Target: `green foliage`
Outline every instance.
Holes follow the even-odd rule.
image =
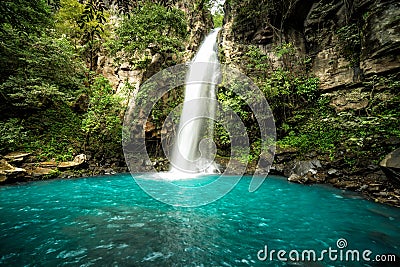
[[[84,5],[75,0],[60,0],[61,7],[58,11],[54,16],[55,24],[55,29],[61,34],[65,35],[70,40],[77,45],[77,43],[81,38],[83,34],[83,29],[80,28],[77,22],[81,17],[84,10]]]
[[[96,66],[95,60],[96,56],[100,51],[101,46],[102,34],[104,31],[104,26],[106,22],[105,7],[103,0],[88,0],[85,4],[84,9],[77,22],[81,30],[83,30],[83,34],[81,38],[81,41],[84,46],[84,52],[85,56],[88,61],[89,71],[95,70]]]
[[[320,83],[319,78],[313,77],[306,78],[302,77],[303,78],[298,78],[295,80],[296,88],[296,94],[302,97],[308,102],[314,101],[318,96],[318,92],[319,86]]]
[[[246,46],[245,55],[238,63],[253,80],[263,93],[267,100],[273,112],[277,128],[278,138],[292,134],[283,141],[284,145],[310,147],[309,142],[305,142],[304,138],[311,136],[310,143],[315,138],[319,137],[321,141],[316,144],[322,146],[326,151],[331,149],[336,132],[325,135],[320,131],[313,133],[305,133],[300,135],[295,132],[295,126],[292,122],[294,117],[298,121],[303,121],[308,116],[297,111],[314,106],[319,100],[319,79],[309,74],[307,65],[311,62],[309,58],[298,57],[295,47],[292,43],[282,43],[270,49],[273,52],[267,53],[263,52],[259,47],[252,45]],[[219,90],[218,97],[224,107],[224,103],[238,114],[245,123],[249,136],[251,147],[250,156],[251,160],[256,160],[261,150],[260,146],[259,131],[255,126],[257,124],[253,115],[243,100],[230,93],[223,90]],[[280,62],[273,62],[277,57]]]
[[[49,1],[33,0],[35,1],[1,1],[0,6],[1,19],[0,41],[0,85],[1,143],[1,151],[7,151],[24,150],[35,151],[40,159],[61,158],[71,158],[76,149],[79,149],[79,138],[80,120],[68,105],[68,101],[72,100],[82,88],[84,76],[83,71],[83,65],[76,56],[75,49],[66,38],[57,36],[56,32],[51,28],[53,20],[52,14],[59,6],[59,0]]]
[[[170,91],[161,98],[156,104],[153,108],[150,115],[151,122],[154,123],[157,130],[161,130],[166,119],[170,114],[176,123],[179,117],[182,109],[175,109],[179,104],[183,103],[184,93],[184,88],[181,86]],[[143,96],[144,98],[149,97],[147,96]]]
[[[258,47],[254,45],[251,45],[247,47],[248,51],[244,55],[247,56],[248,65],[247,66],[248,69],[252,69],[258,71],[265,71],[269,66],[269,57],[262,52]]]
[[[270,28],[273,32],[273,36],[276,41],[282,41],[283,28],[287,20],[295,5],[296,0],[229,0],[228,3],[233,11],[232,14],[235,14],[233,22],[232,31],[246,41],[251,42],[252,38],[258,29]]]
[[[216,13],[211,16],[213,16],[213,20],[214,28],[222,27],[224,18],[224,13],[220,12],[216,12]]]
[[[215,131],[214,131],[216,135],[215,138],[216,138],[215,141],[218,145],[226,150],[231,143],[228,132],[220,123],[216,123],[215,126]]]
[[[251,114],[248,110],[247,104],[246,103],[242,97],[236,94],[230,90],[226,90],[223,86],[218,90],[218,94],[217,96],[218,100],[221,104],[222,108],[224,111],[229,110],[231,110],[235,112],[239,117],[245,121],[249,119]]]
[[[58,102],[56,106],[34,113],[24,120],[16,118],[11,118],[4,121],[0,121],[0,153],[5,153],[18,150],[34,152],[38,160],[48,160],[53,159],[60,161],[72,160],[74,155],[79,151],[81,142],[83,141],[83,136],[80,132],[81,120],[78,115],[71,110],[67,103],[62,102]]]
[[[0,106],[0,110],[5,110],[10,106],[18,107],[19,110],[40,108],[61,97],[71,97],[73,93],[81,88],[81,80],[83,76],[82,65],[76,60],[74,50],[70,43],[64,38],[55,38],[54,36],[44,33],[40,36],[31,35],[27,38],[22,39],[18,37],[17,33],[10,28],[7,32],[1,33],[2,37],[6,37],[0,45],[0,57],[1,61],[0,66],[0,98],[4,98]]]
[[[25,142],[26,138],[26,132],[21,124],[20,120],[16,118],[12,118],[5,121],[0,121],[0,153],[5,153],[11,151],[15,151],[19,148],[21,143]]]
[[[10,27],[14,30],[20,35],[28,35],[28,34],[40,32],[42,28],[47,26],[51,23],[50,14],[50,9],[45,0],[32,0],[28,1],[24,0],[2,0],[0,3],[0,32],[7,31]],[[3,38],[0,39],[4,40]]]
[[[260,130],[253,114],[250,108],[247,104],[245,100],[244,96],[238,95],[231,90],[235,90],[235,86],[244,86],[239,82],[237,85],[234,81],[228,88],[222,85],[218,89],[217,98],[223,110],[226,111],[232,110],[236,114],[237,114],[245,126],[251,145],[250,149],[250,153],[248,157],[239,159],[243,162],[250,162],[257,159],[260,152],[259,141]],[[231,144],[229,132],[224,128],[222,123],[217,123],[214,130],[215,142],[217,146],[218,151],[217,153],[222,156],[229,156],[229,149]]]
[[[255,82],[265,95],[273,111],[278,126],[284,124],[287,118],[291,115],[293,111],[305,105],[311,105],[318,96],[319,82],[318,78],[309,75],[307,68],[308,59],[301,58],[296,55],[295,46],[291,43],[283,43],[272,48],[276,57],[281,60],[281,67],[274,67],[268,55],[261,51],[258,47],[253,45],[247,46],[247,50],[245,53],[246,64],[244,65],[246,72]]]
[[[311,151],[317,151],[319,155],[328,155],[332,161],[338,158],[344,158],[345,163],[351,167],[357,167],[368,159],[376,161],[394,148],[384,143],[391,138],[400,138],[400,130],[397,122],[400,115],[400,96],[395,96],[384,101],[381,100],[376,102],[372,100],[369,109],[369,114],[358,114],[354,111],[342,112],[337,113],[329,106],[330,98],[325,96],[319,98],[314,105],[308,106],[295,112],[285,125],[287,134],[280,139],[278,144],[282,146],[297,147],[302,155]],[[389,81],[388,84],[397,84],[392,78],[379,77],[379,81]]]
[[[29,128],[29,132],[27,134],[27,140],[22,146],[23,150],[33,151],[36,153],[38,160],[47,160],[54,159],[58,161],[73,160],[73,155],[79,153],[83,139],[83,135],[80,131],[81,123],[81,118],[74,112],[71,109],[67,103],[61,100],[56,103],[47,109],[41,110],[33,114],[24,122],[25,128]]]
[[[109,17],[109,13],[103,0],[93,0],[83,1],[83,4],[75,0],[61,0],[61,7],[55,15],[54,18],[57,32],[68,37],[75,46],[76,51],[84,58],[89,69],[89,73],[97,68],[97,57],[103,48],[102,44],[108,40],[110,34],[109,27],[105,27]]]
[[[120,51],[124,52],[138,68],[143,68],[147,66],[151,59],[153,51],[159,52],[178,53],[184,50],[184,42],[187,36],[186,19],[183,11],[176,8],[167,8],[158,4],[146,3],[144,5],[132,10],[129,17],[125,17],[121,25],[116,32],[117,38],[109,44],[112,53],[115,55]]]
[[[285,42],[281,44],[274,47],[274,51],[277,57],[280,58],[286,55],[291,55],[292,57],[295,53],[295,48],[293,44],[294,43],[285,43]]]
[[[122,127],[121,114],[123,108],[121,104],[122,100],[119,96],[114,94],[111,86],[108,80],[103,77],[99,77],[94,80],[94,84],[90,89],[89,95],[90,99],[88,110],[82,122],[82,130],[86,136],[85,147],[90,145],[90,149],[96,153],[96,157],[102,157],[105,155],[110,155],[120,151],[121,147],[121,133]]]

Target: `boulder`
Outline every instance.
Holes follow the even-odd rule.
[[[397,149],[390,153],[380,162],[380,166],[383,171],[387,177],[389,179],[399,184],[400,184],[400,148]]]
[[[313,174],[315,174],[317,173],[317,169],[322,168],[322,166],[319,160],[313,159],[315,160],[305,161],[300,161],[296,163],[292,171],[296,174],[300,176],[304,176],[305,175],[309,172]]]
[[[62,170],[63,169],[74,168],[78,167],[82,165],[86,162],[86,158],[87,159],[85,154],[80,154],[76,156],[73,161],[63,162],[62,162],[57,165],[58,168]]]
[[[31,153],[25,152],[12,152],[4,156],[5,159],[12,163],[16,163],[23,162],[26,158],[27,156],[31,155]]]
[[[0,183],[4,183],[5,182],[9,179],[14,179],[24,177],[26,173],[26,170],[22,168],[18,168],[13,166],[6,161],[5,159],[1,159],[0,162]]]
[[[302,177],[296,174],[293,174],[289,176],[287,180],[290,182],[299,183],[304,183],[305,181],[304,182],[304,177]]]
[[[48,168],[36,167],[37,168],[33,168],[30,172],[30,175],[35,178],[39,178],[52,173],[53,169]]]

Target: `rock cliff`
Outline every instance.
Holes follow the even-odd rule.
[[[351,0],[345,1],[340,0],[328,1],[285,0],[283,1],[233,1],[225,5],[225,20],[222,45],[225,57],[228,62],[240,51],[240,45],[258,45],[266,50],[282,42],[290,42],[295,43],[299,53],[310,56],[312,60],[312,71],[321,80],[321,90],[340,90],[356,84],[377,74],[398,72],[400,68],[400,4],[396,1]],[[256,2],[259,2],[260,11],[245,10],[244,5],[257,6]],[[277,2],[282,2],[280,6]]]
[[[274,168],[288,176],[295,174],[299,182],[329,182],[339,187],[362,191],[374,200],[400,205],[398,185],[389,182],[377,165],[387,153],[400,146],[400,137],[398,131],[375,130],[385,124],[384,120],[390,120],[395,124],[399,125],[398,115],[390,116],[398,113],[400,57],[400,2],[392,0],[344,0],[322,1],[299,0],[241,1],[232,0],[225,3],[225,20],[220,42],[222,60],[229,64],[233,64],[254,79],[258,81],[270,76],[273,70],[288,69],[293,72],[297,69],[286,67],[292,63],[279,53],[287,44],[291,44],[297,59],[302,59],[304,68],[308,75],[319,79],[319,97],[316,101],[325,102],[324,112],[320,112],[321,105],[310,112],[318,115],[310,117],[307,121],[316,120],[313,124],[304,120],[300,123],[296,121],[302,111],[301,104],[297,103],[297,108],[282,122],[276,116],[278,129],[278,139],[286,138],[289,132],[286,128],[292,127],[294,135],[308,135],[308,129],[304,130],[304,124],[315,125],[319,123],[327,127],[321,129],[319,136],[328,135],[331,124],[326,121],[336,121],[335,138],[340,141],[331,146],[327,154],[311,148],[306,152],[283,149],[278,149]],[[258,48],[266,58],[268,67],[261,72],[248,72],[250,47]],[[296,168],[302,161],[307,163],[317,159],[321,161],[321,167],[305,174],[296,173]],[[345,136],[346,130],[359,132],[357,139]],[[330,116],[325,115],[327,108],[333,110]],[[258,56],[257,63],[260,69],[262,57]],[[375,120],[375,124],[366,123],[365,120]],[[276,109],[275,116],[282,111]]]

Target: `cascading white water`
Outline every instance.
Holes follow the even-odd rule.
[[[211,142],[213,133],[213,121],[215,114],[215,104],[216,98],[215,85],[219,76],[219,66],[217,50],[217,36],[220,28],[213,30],[205,39],[190,65],[186,81],[185,95],[180,122],[172,153],[171,162],[171,172],[192,173],[214,173],[219,171],[213,160],[215,148],[214,142]]]

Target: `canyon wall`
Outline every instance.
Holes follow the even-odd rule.
[[[303,109],[300,102],[284,122],[280,121],[281,110],[277,109],[275,115],[277,122],[279,140],[307,135],[317,130],[307,129],[306,125],[327,125],[320,128],[320,136],[335,134],[336,142],[324,153],[313,147],[304,152],[290,146],[278,147],[273,169],[286,176],[297,175],[291,178],[302,183],[325,182],[334,184],[338,187],[361,191],[378,201],[397,203],[400,192],[396,183],[387,179],[379,167],[379,163],[386,154],[400,146],[399,132],[395,129],[386,131],[384,125],[400,125],[399,116],[400,24],[400,5],[399,1],[359,0],[312,1],[308,0],[260,1],[251,0],[241,1],[232,0],[225,3],[225,16],[224,25],[220,40],[221,58],[225,63],[234,65],[255,80],[265,79],[275,71],[285,69],[296,71],[294,67],[286,68],[292,63],[279,54],[285,48],[293,48],[296,55],[292,58],[300,58],[304,63],[303,68],[309,77],[316,77],[319,81],[318,101],[325,104],[305,104]],[[265,70],[249,71],[249,57],[255,46],[267,59]],[[301,121],[296,118],[305,114],[317,114]],[[258,56],[259,69],[263,67],[260,61],[263,57]],[[345,134],[353,130],[354,136]],[[284,130],[290,127],[293,131]]]

